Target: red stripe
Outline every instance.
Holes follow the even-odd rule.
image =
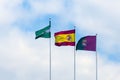
[[[56,32],[54,36],[62,34],[70,34],[75,33],[75,30],[66,30],[68,31],[64,31]]]
[[[56,46],[75,46],[75,42],[62,42],[60,43],[55,43]]]

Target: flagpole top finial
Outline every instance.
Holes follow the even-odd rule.
[[[49,18],[49,21],[51,21],[51,18]]]
[[[74,29],[76,29],[76,26],[74,26]]]

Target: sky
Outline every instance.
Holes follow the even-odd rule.
[[[53,44],[55,44],[54,33],[59,31],[66,30],[74,29],[75,25],[76,35],[76,44],[79,39],[84,36],[91,35],[97,35],[97,52],[87,51],[82,51],[80,50],[76,51],[76,80],[95,80],[96,71],[95,67],[96,67],[95,63],[96,59],[96,52],[98,55],[98,80],[120,80],[120,42],[119,44],[120,39],[119,35],[120,25],[120,4],[119,6],[120,0],[0,0],[0,80],[49,80],[49,47],[50,49],[49,43],[49,39],[40,38],[35,41],[35,31],[45,27],[49,24],[49,18],[51,18],[51,31],[52,35],[51,40],[51,54],[52,62],[51,60],[52,70],[52,80],[73,80],[74,76],[73,74],[74,70],[74,47],[70,46],[66,46],[58,47]]]

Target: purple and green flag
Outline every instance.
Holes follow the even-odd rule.
[[[86,37],[82,37],[78,42],[76,46],[76,50],[85,50],[92,51],[96,51],[96,36],[84,36]]]

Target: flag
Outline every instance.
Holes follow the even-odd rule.
[[[44,28],[37,31],[35,33],[36,37],[34,38],[37,39],[40,37],[45,38],[50,38],[51,36],[50,29],[50,25],[49,25],[45,27]]]
[[[68,31],[63,31],[57,32],[54,34],[55,38],[55,45],[58,46],[75,46],[75,30],[66,30]]]
[[[82,37],[78,42],[76,48],[76,50],[85,50],[92,51],[96,51],[96,36],[84,36],[86,37]]]

